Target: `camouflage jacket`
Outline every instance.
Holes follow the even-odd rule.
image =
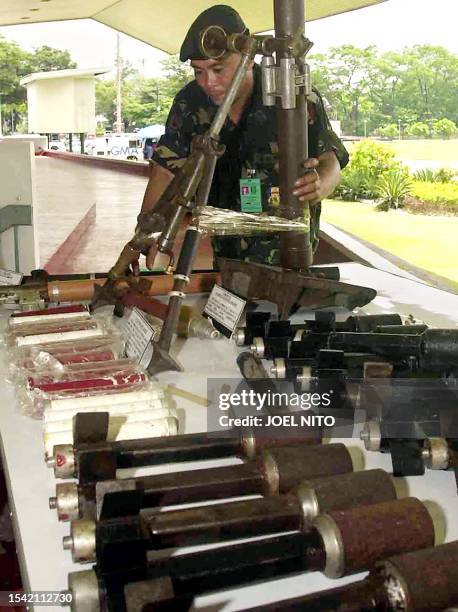
[[[208,203],[213,206],[240,211],[240,195],[239,180],[251,175],[254,170],[256,178],[261,178],[261,185],[263,212],[275,213],[276,194],[279,178],[278,173],[277,112],[276,107],[265,107],[262,102],[261,72],[259,66],[255,65],[253,95],[237,126],[228,117],[220,133],[220,141],[227,149],[217,163]],[[193,80],[177,94],[167,120],[165,134],[161,137],[151,162],[160,164],[172,172],[181,167],[189,154],[192,138],[207,131],[217,111],[217,107]],[[218,237],[213,239],[213,247],[216,255],[277,265],[279,261],[278,236],[266,234],[258,237]],[[342,168],[348,163],[348,155],[337,135],[333,132],[319,93],[315,89],[308,101],[309,129],[309,157],[316,157],[329,150],[334,150]],[[317,247],[321,204],[311,206],[310,232],[313,250]]]

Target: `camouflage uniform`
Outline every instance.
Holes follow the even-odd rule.
[[[241,207],[240,200],[239,179],[249,177],[254,170],[255,177],[261,179],[261,185],[263,212],[275,213],[276,195],[279,179],[278,172],[277,107],[265,107],[262,102],[261,72],[259,66],[254,65],[254,87],[251,99],[239,123],[235,126],[228,117],[220,133],[220,142],[226,146],[225,154],[218,160],[208,202],[212,206],[239,211]],[[217,111],[217,107],[193,80],[177,94],[168,117],[165,134],[161,138],[151,160],[173,172],[181,167],[190,153],[190,146],[193,136],[207,131]],[[215,255],[276,265],[279,261],[279,240],[277,235],[266,234],[256,237],[217,237],[212,240]],[[342,168],[348,163],[348,153],[332,129],[319,94],[315,89],[308,103],[309,123],[309,157],[316,157],[329,150],[334,150]],[[317,248],[321,203],[310,207],[310,231],[313,250]]]

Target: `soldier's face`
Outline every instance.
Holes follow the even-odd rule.
[[[240,61],[240,54],[231,53],[218,60],[191,60],[191,67],[194,69],[195,79],[198,84],[217,106],[223,102],[226,93],[231,83]],[[241,86],[237,98],[250,86],[250,79],[251,73],[250,71]]]

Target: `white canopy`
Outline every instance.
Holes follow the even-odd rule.
[[[189,26],[199,13],[205,9],[220,2],[229,4],[238,10],[253,33],[265,31],[273,28],[273,0],[166,0],[89,0],[0,0],[0,26],[30,23],[91,18],[124,33],[169,53],[177,53]],[[306,19],[310,21],[380,3],[387,0],[304,0],[306,7]]]

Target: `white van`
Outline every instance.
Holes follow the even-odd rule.
[[[124,159],[136,161],[143,159],[143,152],[142,141],[134,134],[123,133],[121,134],[108,134],[102,137],[98,137],[94,139],[87,140],[85,146],[85,153],[92,155],[111,157],[117,159]]]

